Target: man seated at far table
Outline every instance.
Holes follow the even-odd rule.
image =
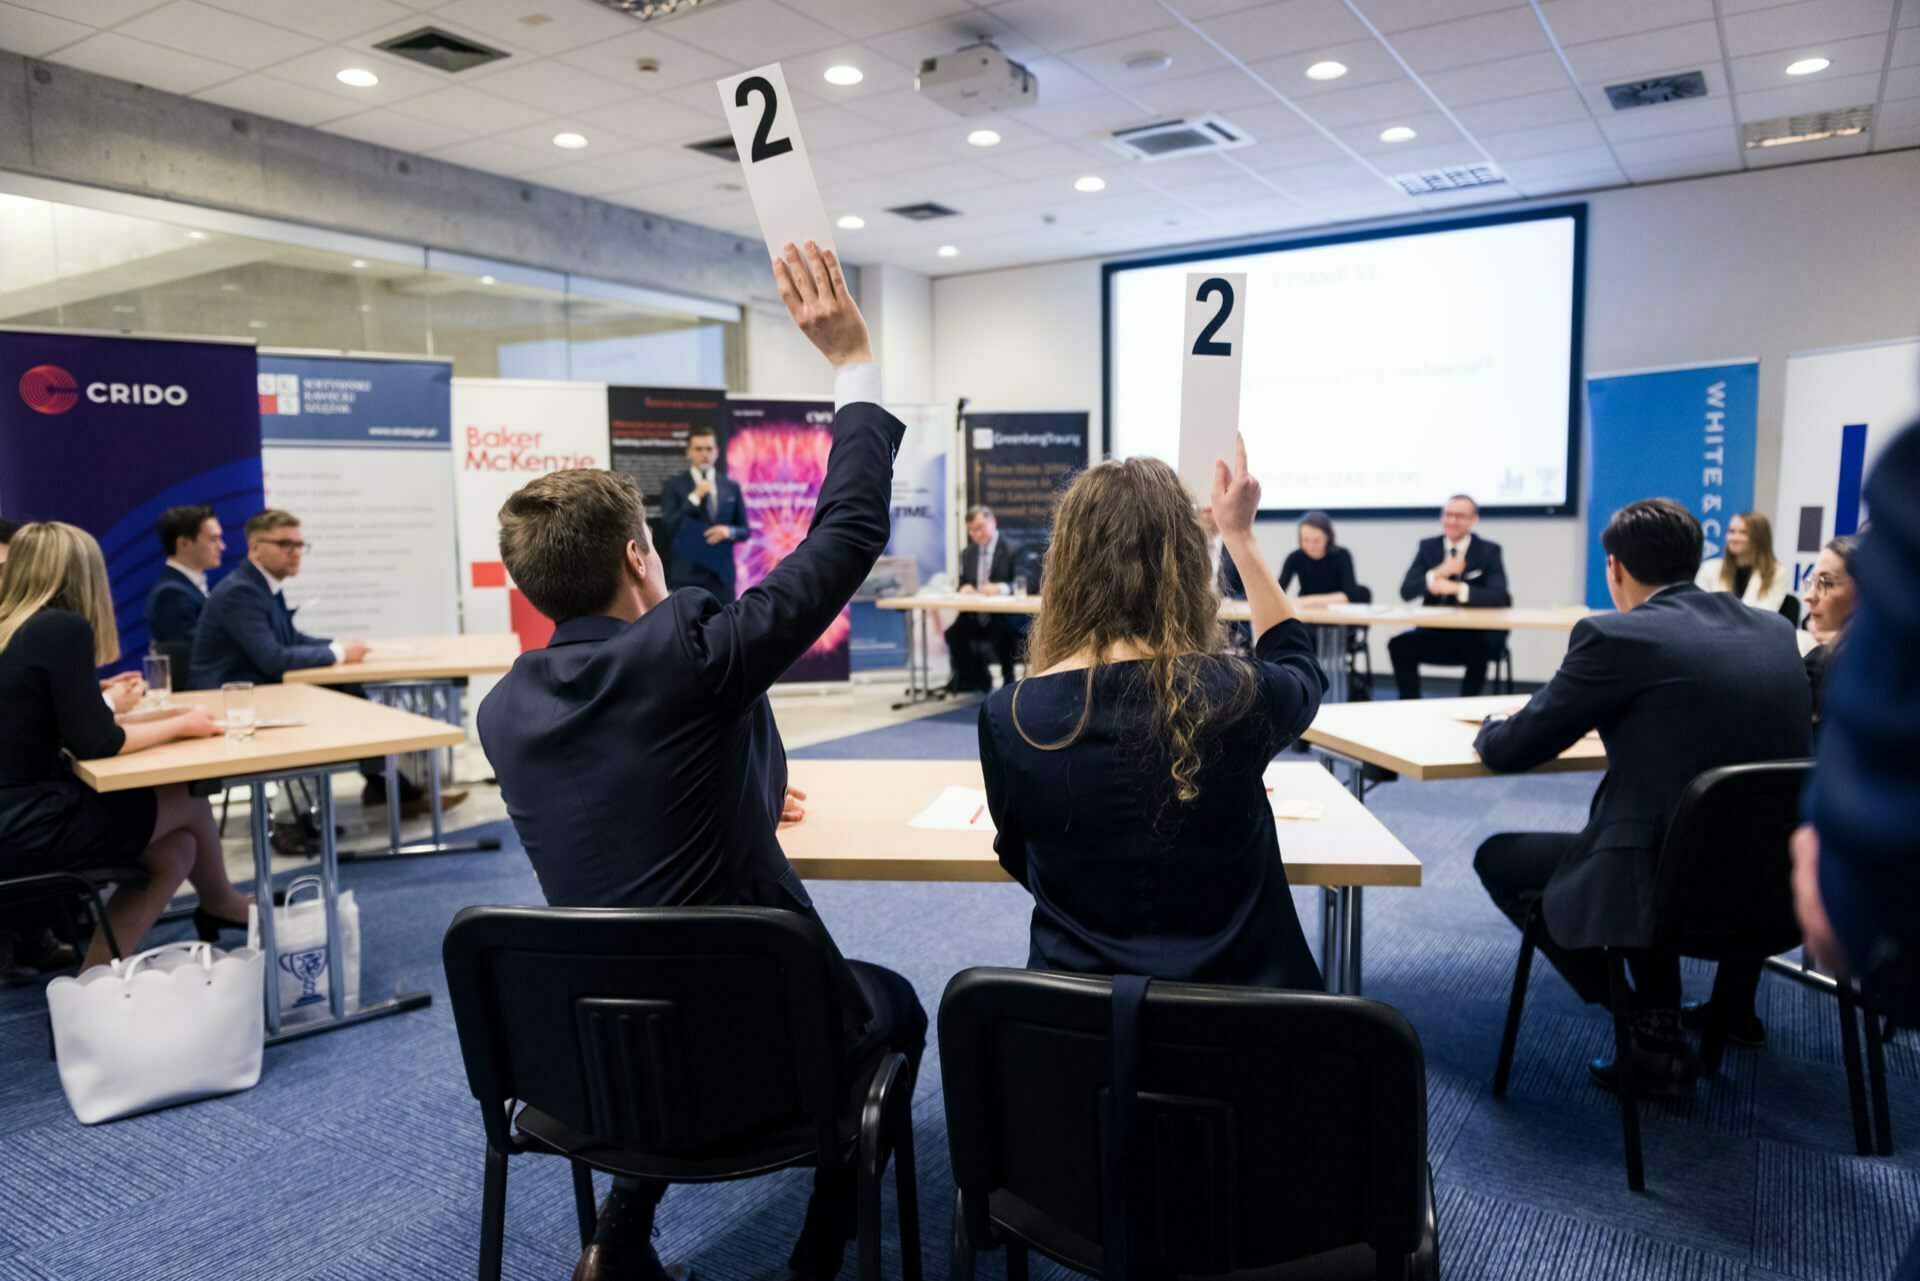
[[[990,671],[977,647],[982,640],[990,644],[1005,684],[1013,684],[1015,650],[1024,632],[1022,615],[961,613],[945,631],[952,673],[948,688],[954,692],[985,692],[992,688]],[[1012,595],[1014,578],[1021,572],[1020,549],[999,534],[994,513],[983,505],[968,510],[965,523],[969,540],[960,557],[959,594]]]
[[[182,688],[186,687],[195,632],[210,591],[207,574],[218,567],[226,546],[221,526],[211,505],[173,506],[162,513],[156,531],[167,559],[147,597],[145,613],[152,649],[168,656],[175,666],[174,680]]]
[[[1441,516],[1442,534],[1422,540],[1401,586],[1401,599],[1431,606],[1462,606],[1472,608],[1504,608],[1512,605],[1500,545],[1472,533],[1480,518],[1476,501],[1466,494],[1457,494],[1447,500]],[[1400,699],[1421,698],[1420,663],[1465,667],[1459,693],[1471,697],[1483,692],[1488,665],[1503,651],[1509,634],[1504,631],[1417,628],[1391,638],[1388,647]]]
[[[1483,763],[1495,772],[1524,772],[1554,759],[1592,729],[1600,732],[1609,765],[1582,833],[1501,833],[1480,845],[1474,866],[1495,904],[1520,928],[1537,901],[1545,914],[1540,949],[1585,1002],[1609,1005],[1609,983],[1601,947],[1628,948],[1633,991],[1632,1054],[1641,1088],[1652,1094],[1685,1095],[1693,1090],[1701,1068],[1681,1028],[1679,958],[1651,950],[1655,869],[1667,827],[1687,786],[1706,770],[1747,762],[1799,758],[1810,754],[1810,690],[1790,625],[1779,613],[1754,610],[1729,593],[1701,591],[1694,583],[1702,552],[1702,529],[1689,511],[1669,499],[1636,501],[1615,513],[1603,533],[1609,590],[1618,612],[1597,614],[1577,622],[1560,669],[1523,709],[1506,720],[1491,716],[1474,743]],[[1616,1064],[1595,1059],[1589,1070],[1605,1089],[1617,1085]]]

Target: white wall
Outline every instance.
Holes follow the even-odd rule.
[[[884,398],[890,405],[927,404],[932,398],[933,370],[932,281],[927,275],[897,266],[864,267],[859,273],[857,298],[868,324],[876,356],[881,366]]]
[[[1531,202],[1542,205],[1583,198],[1590,206],[1584,370],[1590,374],[1726,358],[1759,357],[1761,363],[1756,506],[1771,511],[1777,481],[1786,356],[1790,351],[1907,336],[1920,330],[1920,221],[1920,149]],[[1100,263],[1081,260],[935,280],[933,290],[934,398],[969,396],[980,410],[1090,410],[1098,432],[1102,406]],[[1523,604],[1575,603],[1584,595],[1585,514],[1571,519],[1490,519],[1481,532],[1503,545],[1516,599]],[[1376,595],[1393,596],[1418,538],[1437,531],[1436,521],[1345,520],[1338,531]],[[1513,638],[1517,676],[1542,680],[1558,663],[1565,637],[1522,633]],[[1276,564],[1294,539],[1291,525],[1266,523],[1260,539]],[[1385,673],[1385,632],[1375,628],[1375,665]]]

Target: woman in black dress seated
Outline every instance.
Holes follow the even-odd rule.
[[[1298,523],[1299,548],[1287,555],[1278,578],[1282,589],[1290,591],[1296,579],[1300,585],[1296,603],[1304,605],[1325,605],[1343,603],[1368,603],[1372,600],[1371,590],[1358,584],[1351,553],[1337,544],[1332,522],[1324,512],[1307,512]]]
[[[243,928],[251,900],[234,889],[225,872],[219,835],[207,799],[190,797],[184,785],[98,794],[73,777],[62,750],[79,759],[106,757],[219,731],[208,712],[198,707],[144,723],[119,724],[117,713],[131,710],[143,693],[136,677],[99,681],[95,668],[120,656],[111,593],[100,548],[89,534],[69,524],[44,522],[25,525],[14,537],[0,588],[0,779],[0,878],[142,864],[151,879],[142,887],[120,886],[106,909],[116,939],[130,952],[157,919],[183,879],[191,880],[201,899],[195,921],[203,927]],[[96,935],[85,961],[93,966],[109,959],[104,936]]]
[[[1033,896],[1029,968],[1255,986],[1320,989],[1323,985],[1293,908],[1262,774],[1269,760],[1312,721],[1326,685],[1309,640],[1252,536],[1260,485],[1246,473],[1243,445],[1235,473],[1219,463],[1211,506],[1229,553],[1242,568],[1257,637],[1251,660],[1227,653],[1205,533],[1174,470],[1151,458],[1106,462],[1084,471],[1058,503],[1047,561],[1047,600],[1030,637],[1030,677],[994,693],[982,707],[978,735],[999,861]]]

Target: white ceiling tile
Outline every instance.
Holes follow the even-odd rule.
[[[410,16],[409,9],[388,0],[328,0],[316,4],[311,0],[205,0],[216,7],[327,41],[343,41]]]
[[[957,158],[941,145],[942,140],[931,132],[885,136],[864,143],[853,149],[859,152],[861,161],[867,166],[867,175],[879,176],[918,170]]]
[[[325,126],[326,131],[402,151],[423,152],[460,141],[468,136],[465,131],[403,114],[397,108],[381,108],[331,122]]]
[[[1719,35],[1714,22],[1702,22],[1566,47],[1565,52],[1569,63],[1583,84],[1614,83],[1672,72],[1716,66],[1722,61]]]
[[[1201,23],[1203,29],[1244,62],[1254,62],[1331,45],[1371,39],[1370,33],[1341,0],[1282,0],[1252,9],[1236,12]]]
[[[733,62],[738,72],[788,57],[841,43],[845,38],[837,31],[769,0],[735,0],[715,7],[697,9],[673,20],[671,30],[672,38]]]
[[[1611,151],[1604,147],[1594,147],[1504,162],[1502,167],[1512,181],[1523,187],[1551,178],[1572,175],[1586,176],[1611,171],[1616,182],[1620,179],[1620,172]]]
[[[1903,4],[1897,15],[1897,21],[1900,28],[1913,28],[1920,29],[1920,8],[1910,4]]]
[[[1620,162],[1631,170],[1634,164],[1641,161],[1660,161],[1704,157],[1717,158],[1728,167],[1739,168],[1739,149],[1736,132],[1729,127],[1672,134],[1615,143],[1614,151]]]
[[[505,41],[536,54],[553,55],[599,41],[619,38],[640,27],[637,20],[596,4],[569,3],[564,0],[522,0],[508,5],[495,0],[450,0],[433,8],[432,18],[436,24],[446,21],[462,23],[497,41]],[[535,16],[545,21],[528,22]]]
[[[1899,30],[1894,37],[1890,65],[1896,67],[1912,65],[1920,65],[1920,27],[1906,27]],[[1914,13],[1920,14],[1920,2],[1910,6]]]
[[[1901,129],[1881,131],[1875,130],[1873,148],[1874,152],[1881,152],[1920,147],[1920,124]]]
[[[1493,135],[1479,135],[1480,141],[1496,159],[1503,162],[1572,150],[1605,146],[1607,139],[1591,121],[1582,120]]]
[[[1333,162],[1346,154],[1333,142],[1316,131],[1292,137],[1260,142],[1232,153],[1238,161],[1259,172],[1282,171],[1296,166]]]
[[[1060,141],[1106,134],[1116,129],[1149,122],[1155,116],[1117,95],[1104,94],[1055,105],[1030,109],[1021,113],[1022,122]]]
[[[1246,175],[1232,175],[1179,187],[1178,194],[1183,198],[1194,202],[1206,208],[1278,198],[1278,193],[1268,184]]]
[[[988,169],[1011,181],[1023,181],[1076,172],[1087,166],[1092,158],[1076,147],[1056,142],[1044,142],[1038,145],[1004,152],[998,147],[982,155],[981,161]],[[1118,152],[1112,152],[1113,160],[1121,159]]]
[[[1251,63],[1249,69],[1290,98],[1302,99],[1326,93],[1402,78],[1404,71],[1381,42],[1370,38],[1329,45],[1315,45],[1305,50]],[[1321,61],[1336,61],[1347,67],[1347,74],[1332,80],[1313,80],[1306,76],[1307,68]]]
[[[1452,108],[1461,125],[1476,136],[1486,138],[1503,134],[1591,120],[1587,104],[1578,92],[1571,88],[1559,88],[1509,99]]]
[[[324,47],[267,68],[266,75],[334,95],[365,108],[388,104],[423,94],[453,83],[450,77],[380,52],[335,45]],[[336,77],[340,69],[367,68],[378,74],[379,84],[368,88],[353,88],[340,83]]]
[[[427,153],[431,158],[453,164],[511,176],[528,176],[542,168],[551,166],[551,158],[537,151],[495,139],[476,139],[453,144]]]
[[[605,79],[553,60],[542,60],[507,67],[476,84],[481,91],[555,114],[575,113],[638,97],[640,92],[628,85]]]
[[[1808,84],[1848,75],[1879,72],[1887,55],[1887,39],[1882,35],[1824,42],[1815,41],[1792,49],[1731,59],[1732,81],[1736,91],[1743,93]],[[1811,79],[1787,75],[1787,66],[1803,57],[1825,57],[1834,65]]]
[[[1543,0],[1541,10],[1556,38],[1563,46],[1621,37],[1696,21],[1711,21],[1714,16],[1713,0]]]
[[[1370,157],[1377,169],[1389,176],[1486,163],[1489,158],[1485,151],[1470,141],[1462,139],[1458,141],[1408,150],[1396,149],[1388,155]]]
[[[713,94],[712,83],[739,70],[731,59],[719,57],[651,30],[641,29],[630,34],[580,48],[558,56],[561,62],[652,94],[700,82]],[[644,58],[658,63],[658,71],[642,74],[635,65]]]
[[[1523,0],[1357,0],[1358,7],[1376,28],[1388,35],[1407,29],[1451,22],[1509,8],[1526,8]]]
[[[1752,148],[1745,152],[1746,163],[1751,168],[1763,168],[1867,154],[1871,147],[1871,134],[1863,134],[1858,136],[1769,148]]]
[[[843,42],[822,50],[782,59],[782,68],[790,90],[831,105],[842,105],[850,101],[882,94],[914,90],[915,72],[913,67],[890,58],[869,46]],[[854,65],[862,71],[864,78],[859,84],[848,86],[832,85],[823,78],[828,67],[842,64]]]
[[[1552,50],[1547,35],[1530,7],[1503,10],[1467,19],[1403,31],[1388,37],[1388,41],[1418,73],[1436,72]]]
[[[1881,77],[1876,74],[1837,78],[1813,77],[1806,82],[1785,88],[1738,94],[1737,101],[1740,118],[1745,121],[1871,104],[1878,99]]]
[[[546,112],[489,92],[481,88],[456,85],[406,99],[396,110],[404,115],[433,123],[453,131],[462,138],[501,132],[531,124],[545,117]]]
[[[1885,33],[1890,27],[1894,0],[1806,0],[1800,3],[1724,18],[1727,53],[1735,57],[1764,52],[1789,49],[1807,42]]]
[[[1271,92],[1261,83],[1237,68],[1228,68],[1160,82],[1131,91],[1130,95],[1158,111],[1170,114],[1195,115],[1211,111],[1224,111],[1237,107],[1275,102]]]
[[[923,129],[962,126],[967,118],[959,116],[911,89],[849,101],[843,109],[872,121],[887,125],[897,132],[915,132]],[[1023,109],[1020,117],[1029,123],[1041,109]]]
[[[14,0],[21,7],[83,22],[88,26],[100,29],[111,28],[140,13],[157,7],[167,0],[84,0],[84,4],[71,0]]]
[[[1173,26],[1142,34],[1085,46],[1063,56],[1067,63],[1119,93],[1129,93],[1142,86],[1189,76],[1205,71],[1224,69],[1231,65],[1210,45],[1183,26]],[[1172,58],[1171,64],[1162,70],[1130,70],[1124,64],[1128,58],[1143,52],[1164,53]]]
[[[809,146],[835,147],[857,145],[890,136],[895,132],[886,124],[838,107],[816,107],[800,113],[800,130]]]
[[[354,114],[353,105],[333,95],[297,86],[258,73],[221,84],[193,95],[203,100],[304,126],[313,126]]]
[[[40,58],[66,45],[72,44],[93,34],[92,28],[62,18],[9,4],[0,3],[0,48],[29,57]]]
[[[1514,182],[1514,186],[1525,196],[1530,198],[1561,194],[1603,190],[1628,184],[1628,180],[1616,164],[1610,168],[1547,175]]]
[[[1549,52],[1526,55],[1421,76],[1430,90],[1452,109],[1484,102],[1511,99],[1568,87],[1570,82],[1565,67],[1554,53]]]
[[[1434,111],[1433,100],[1414,81],[1404,79],[1316,96],[1299,104],[1314,120],[1331,129],[1368,124],[1379,121],[1398,121],[1403,118]]]
[[[1734,103],[1724,96],[1649,105],[1617,112],[1598,105],[1596,110],[1602,131],[1615,141],[1625,141],[1712,128],[1731,128],[1734,122]]]
[[[1303,103],[1284,103],[1270,98],[1267,102],[1234,110],[1228,118],[1258,141],[1268,141],[1315,132],[1315,123],[1302,113],[1308,106]]]
[[[611,130],[623,136],[650,143],[679,143],[720,136],[728,132],[717,104],[705,115],[659,95],[573,113],[588,125]],[[803,135],[811,141],[811,130]]]
[[[818,149],[809,146],[809,159],[817,182],[823,190],[843,182],[848,182],[875,176],[885,171],[874,165],[864,148]]]
[[[782,0],[786,7],[855,39],[860,39],[965,14],[971,9],[966,0]]]
[[[641,149],[643,144],[614,130],[594,126],[577,117],[557,116],[543,119],[537,123],[491,135],[496,140],[523,147],[543,155],[551,167],[587,162],[608,162]],[[553,137],[563,132],[579,133],[588,139],[588,147],[580,149],[563,149],[554,144]]]
[[[179,94],[187,94],[241,76],[240,69],[193,55],[159,47],[110,32],[102,32],[60,50],[54,60],[61,64]]]
[[[1625,164],[1627,175],[1634,183],[1648,183],[1739,171],[1739,158],[1731,147],[1724,154],[1717,156],[1696,156],[1667,159],[1642,159]]]
[[[1780,7],[1785,5],[1799,2],[1799,0],[1718,0],[1721,13],[1725,15],[1743,14],[1763,9]]]
[[[1887,102],[1904,98],[1920,96],[1920,67],[1911,66],[1890,69],[1887,74],[1882,95]]]
[[[1036,104],[1042,107],[1051,106],[1085,97],[1108,92],[1104,86],[1059,58],[1048,56],[1029,60],[1025,64],[1036,83]]]
[[[982,162],[997,169],[999,159],[1025,151],[1058,146],[1055,141],[1026,122],[1023,112],[963,118],[955,117],[950,124],[925,131],[918,136],[946,153],[949,157]],[[975,147],[966,141],[968,134],[975,129],[989,129],[1001,135],[1001,142],[992,148]]]
[[[1920,97],[1884,103],[1877,113],[1876,126],[1891,131],[1920,125]]]
[[[917,67],[924,58],[948,54],[983,40],[989,40],[1010,58],[1030,66],[1048,53],[1045,49],[985,9],[971,9],[917,25],[863,37],[863,42],[898,62]]]
[[[1351,158],[1317,164],[1295,166],[1283,172],[1272,173],[1273,178],[1289,192],[1300,194],[1326,190],[1372,186],[1384,186],[1384,179]]]
[[[1169,22],[1169,14],[1154,0],[1101,0],[1095,5],[1083,0],[1007,0],[994,6],[992,15],[1043,48],[1061,54],[1093,44],[1163,29]]]

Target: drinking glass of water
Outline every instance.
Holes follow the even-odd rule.
[[[1027,578],[1023,575],[1014,577],[1012,584],[1012,596],[1019,598],[1027,597],[1029,588]]]
[[[148,692],[148,699],[153,707],[165,708],[169,705],[171,688],[171,664],[169,655],[151,651],[143,660],[142,673]]]
[[[222,686],[223,706],[226,738],[231,742],[245,742],[253,736],[256,724],[255,689],[251,682],[229,682]]]

